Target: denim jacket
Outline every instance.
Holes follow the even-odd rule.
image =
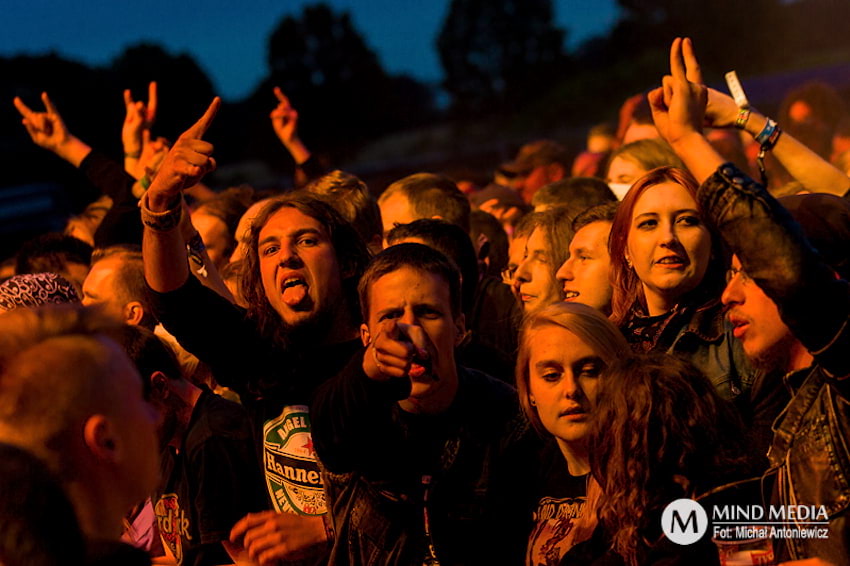
[[[700,205],[708,221],[714,223],[748,275],[776,304],[783,322],[814,357],[813,365],[785,378],[793,397],[774,424],[774,440],[768,456],[776,479],[772,503],[776,505],[824,505],[829,518],[829,539],[786,539],[774,541],[778,557],[794,559],[818,557],[837,564],[850,564],[850,525],[848,519],[850,500],[850,395],[850,286],[847,281],[838,279],[804,237],[801,229],[788,212],[760,185],[728,163],[723,165],[698,190]]]
[[[721,397],[728,400],[734,400],[750,389],[757,375],[746,358],[739,342],[734,339],[731,328],[724,317],[724,309],[719,299],[719,289],[714,297],[696,306],[686,304],[678,305],[667,315],[658,330],[658,334],[651,344],[647,343],[645,349],[666,351],[692,363],[708,377]],[[637,335],[642,320],[636,304],[623,330],[629,341],[634,342],[640,339]],[[701,295],[713,295],[707,291]]]

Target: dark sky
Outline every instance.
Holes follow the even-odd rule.
[[[206,72],[221,95],[232,100],[248,95],[266,72],[266,41],[283,15],[300,13],[302,7],[316,0],[204,0],[77,0],[3,0],[0,12],[0,56],[23,54],[34,55],[54,51],[65,57],[93,65],[106,65],[126,47],[144,41],[158,43],[173,54],[189,52]],[[325,0],[335,9],[349,11],[357,28],[376,52],[385,68],[392,73],[407,73],[426,81],[439,81],[441,71],[434,43],[448,9],[449,0]],[[616,19],[616,0],[554,0],[557,24],[568,30],[568,45],[572,46],[589,37],[604,33]]]

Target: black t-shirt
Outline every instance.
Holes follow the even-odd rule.
[[[253,424],[256,452],[264,471],[267,495],[274,510],[317,517],[326,513],[325,496],[313,447],[308,406],[316,388],[339,372],[362,346],[358,339],[327,346],[309,342],[286,350],[260,334],[254,321],[248,319],[245,310],[232,304],[201,284],[193,276],[181,287],[169,293],[151,292],[156,314],[167,330],[175,336],[183,347],[209,365],[218,383],[231,388],[239,394]]]
[[[587,497],[588,474],[574,476],[569,474],[566,460],[554,440],[547,443],[540,456],[539,482],[540,492],[533,515],[533,528],[529,538],[525,562],[527,566],[557,566],[567,551],[575,545],[591,537],[595,524],[586,507]]]
[[[260,483],[260,472],[255,458],[251,425],[247,415],[242,407],[205,390],[195,406],[179,452],[168,446],[163,455],[161,472],[163,480],[154,500],[154,509],[161,538],[179,565],[205,566],[233,562],[220,543],[227,539],[234,524],[248,513],[262,510],[268,507]]]

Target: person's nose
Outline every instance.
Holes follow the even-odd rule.
[[[293,268],[298,268],[304,265],[303,264],[295,246],[290,244],[281,244],[281,250],[279,256],[279,262],[282,267]]]
[[[514,275],[514,280],[515,284],[518,283],[530,282],[532,278],[530,270],[530,259],[526,257],[519,265]]]
[[[744,301],[744,294],[742,276],[740,272],[738,272],[728,281],[724,290],[721,296],[721,300],[722,304],[727,306],[731,305],[742,304]]]
[[[575,259],[571,256],[561,265],[556,273],[556,279],[561,282],[568,281],[572,281],[574,278],[573,270],[573,266]]]

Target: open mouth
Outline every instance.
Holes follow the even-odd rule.
[[[687,265],[688,262],[686,258],[680,256],[674,255],[670,256],[666,256],[656,261],[655,260],[655,264],[670,267],[679,267]]]
[[[421,379],[423,376],[428,375],[432,377],[436,382],[436,377],[432,373],[432,364],[430,359],[424,359],[417,357],[415,357],[411,364],[410,368],[408,372],[408,376],[413,379]]]
[[[284,279],[281,287],[284,303],[290,306],[296,306],[305,300],[307,296],[308,286],[305,280],[297,275]]]
[[[566,290],[564,291],[565,297],[564,301],[569,301],[569,300],[577,298],[580,294],[578,291]]]

